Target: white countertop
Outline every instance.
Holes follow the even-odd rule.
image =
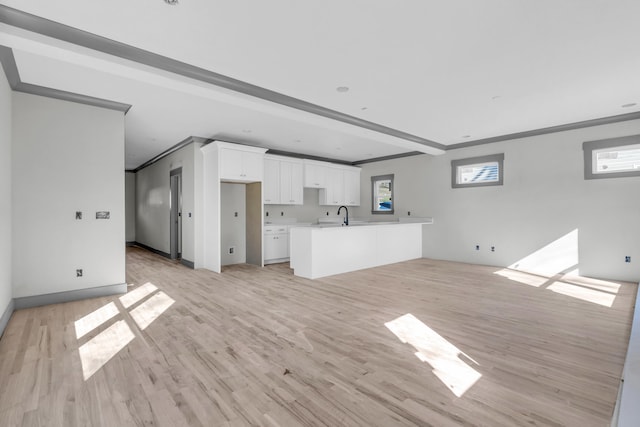
[[[433,224],[433,218],[424,217],[420,218],[416,217],[417,218],[401,218],[395,221],[369,221],[357,219],[350,220],[349,226],[345,226],[341,220],[332,219],[328,220],[321,220],[317,223],[295,223],[289,224],[290,228],[298,226],[322,229],[348,228],[355,227],[371,226],[394,225],[408,224],[412,223],[421,224]]]

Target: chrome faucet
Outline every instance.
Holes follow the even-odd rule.
[[[346,216],[343,222],[345,226],[348,226],[349,224],[349,216],[348,209],[346,206],[342,205],[343,206],[340,206],[338,210],[337,215],[340,215],[341,209],[344,208],[346,212]]]

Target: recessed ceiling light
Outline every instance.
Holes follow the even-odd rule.
[[[463,135],[462,138],[466,138],[464,139],[469,138],[472,136],[470,135]]]
[[[340,86],[336,88],[337,91],[343,93],[347,92],[349,91],[349,87],[344,86]]]
[[[492,98],[492,100],[496,100],[501,98],[501,96],[497,95],[496,96],[492,96],[491,100]]]
[[[361,111],[362,109],[363,111],[368,109],[368,107],[361,107]]]
[[[302,141],[299,139],[295,139],[294,142],[299,143]]]
[[[341,147],[336,147],[336,150],[341,150]]]
[[[176,5],[178,4],[178,0],[164,0],[165,2],[166,3],[170,5]]]
[[[637,103],[628,103],[621,106],[623,108],[627,108],[632,107],[637,105]]]

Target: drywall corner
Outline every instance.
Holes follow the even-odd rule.
[[[4,316],[10,316],[13,310],[12,273],[12,167],[12,134],[13,94],[1,65],[0,67],[0,199],[2,203],[0,210],[0,312],[3,316],[0,320],[0,333],[1,333],[9,319]]]

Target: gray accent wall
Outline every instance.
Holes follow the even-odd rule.
[[[21,298],[47,294],[77,291],[115,284],[125,283],[124,134],[124,113],[117,111],[23,93],[13,92],[12,190],[13,234],[12,243],[13,298]],[[110,211],[110,220],[96,220],[96,211]],[[76,219],[75,211],[83,212],[81,221]],[[83,269],[83,277],[77,277],[76,269]]]
[[[12,164],[11,160],[12,144],[12,92],[2,67],[0,67],[0,201],[0,306],[0,335],[1,335],[13,309],[12,296],[12,245],[12,202],[11,197],[12,189]]]
[[[504,267],[512,265],[550,244],[576,232],[579,274],[597,278],[638,282],[640,278],[640,198],[636,196],[640,187],[640,177],[588,180],[584,178],[583,142],[640,134],[640,119],[549,134],[450,151],[441,156],[422,155],[361,165],[361,206],[352,210],[354,216],[366,216],[370,200],[370,179],[372,175],[395,173],[395,191],[396,217],[408,215],[434,217],[434,224],[424,226],[423,257]],[[504,182],[502,186],[456,189],[450,188],[451,159],[484,156],[497,152],[504,153]],[[631,256],[632,263],[625,263],[625,256]]]
[[[170,253],[170,171],[182,167],[182,258],[188,261],[195,262],[196,246],[196,220],[198,216],[196,209],[196,199],[195,195],[198,187],[196,180],[196,167],[201,167],[200,150],[202,143],[198,142],[193,142],[166,156],[135,173],[135,240],[146,246],[165,253]]]

